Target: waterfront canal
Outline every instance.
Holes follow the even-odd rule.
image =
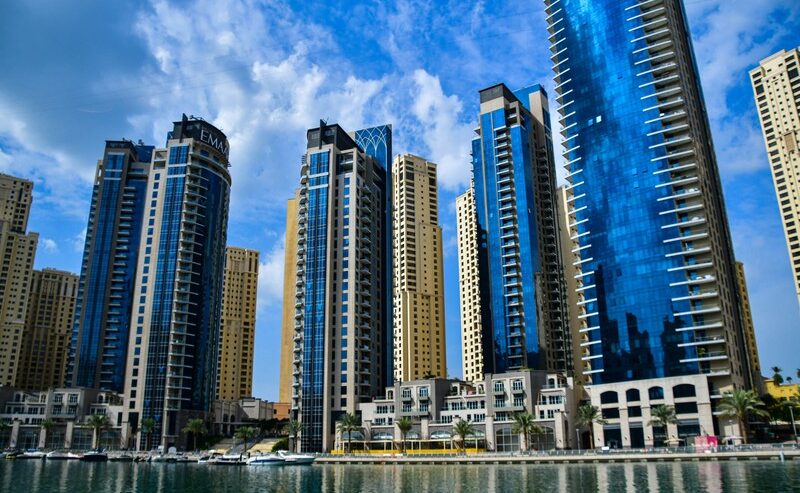
[[[200,492],[368,492],[373,493],[494,492],[710,492],[785,492],[800,491],[800,461],[782,463],[778,461],[586,464],[542,465],[331,465],[262,467],[179,464],[50,462],[36,460],[0,461],[0,493],[42,492],[63,492],[68,493],[101,492],[195,493]]]

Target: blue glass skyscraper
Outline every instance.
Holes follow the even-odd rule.
[[[180,446],[181,430],[190,418],[203,417],[210,411],[215,394],[219,334],[230,186],[227,138],[220,130],[204,120],[183,117],[168,135],[166,147],[154,150],[147,190],[143,228],[140,242],[125,384],[124,433],[139,426],[145,417],[155,420],[155,444]]]
[[[124,388],[126,358],[132,302],[142,223],[146,199],[145,195],[153,147],[124,141],[107,141],[103,159],[98,163],[88,220],[74,325],[68,360],[67,385],[96,388],[121,392]]]
[[[484,372],[499,373],[520,368],[567,371],[571,361],[564,317],[564,292],[554,208],[555,180],[548,103],[544,89],[537,85],[512,92],[502,83],[480,91],[479,135],[472,140],[472,166],[479,236],[480,293],[483,322],[488,329],[484,333],[484,346],[490,354],[484,354]]]
[[[568,171],[567,219],[573,243],[568,264],[574,268],[577,287],[573,295],[579,308],[576,348],[581,353],[579,375],[594,390],[592,400],[601,393],[603,404],[623,403],[628,381],[673,378],[674,385],[656,380],[645,395],[632,388],[626,399],[653,405],[681,397],[696,399],[695,407],[678,411],[687,413],[676,433],[688,436],[704,428],[711,434],[711,412],[704,411],[709,395],[745,386],[746,365],[732,245],[709,125],[682,3],[677,0],[545,0],[566,164]],[[611,420],[604,436],[625,442],[633,432]],[[640,424],[632,444],[645,445]]]
[[[300,446],[303,451],[320,452],[332,449],[336,422],[346,413],[356,413],[358,404],[382,393],[385,385],[385,342],[384,311],[392,309],[385,302],[386,267],[383,263],[386,256],[379,253],[387,235],[385,207],[387,190],[387,172],[379,159],[367,153],[338,125],[321,122],[320,127],[308,130],[306,154],[303,159],[298,197],[297,263],[292,412],[302,425]]]

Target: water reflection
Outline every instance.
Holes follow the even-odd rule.
[[[800,464],[789,462],[785,464],[775,461],[753,462],[675,462],[566,465],[468,465],[368,466],[338,465],[303,467],[232,467],[176,464],[84,463],[69,461],[0,461],[0,493],[39,491],[73,493],[96,491],[121,493],[125,492],[172,493],[234,491],[238,493],[259,492],[395,493],[479,492],[483,493],[516,492],[591,492],[595,493],[686,492],[724,493],[743,491],[800,491]]]

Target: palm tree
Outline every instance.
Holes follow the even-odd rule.
[[[256,430],[249,426],[242,426],[237,429],[234,436],[238,439],[242,439],[244,442],[244,451],[246,454],[248,447],[248,442],[249,438],[255,435]]]
[[[535,422],[534,416],[527,412],[520,413],[516,413],[513,418],[512,432],[516,434],[522,434],[524,439],[522,447],[523,451],[530,451],[532,444],[531,439],[531,435],[541,433],[545,430]]]
[[[401,441],[402,453],[405,454],[406,448],[405,444],[406,438],[407,433],[412,430],[413,423],[409,417],[404,417],[396,422],[398,429],[401,435]]]
[[[183,432],[187,434],[191,433],[193,440],[193,450],[197,451],[197,437],[200,435],[204,435],[206,431],[203,420],[199,418],[190,419],[182,430]]]
[[[663,427],[665,432],[665,436],[669,435],[667,434],[668,424],[674,424],[678,422],[675,409],[673,406],[665,405],[656,405],[651,410],[651,415],[652,419],[648,422],[649,426],[654,426]]]
[[[777,385],[779,386],[783,384],[784,379],[781,373],[782,369],[776,366],[771,368],[773,372],[773,382]]]
[[[347,436],[347,453],[351,453],[352,450],[351,445],[353,432],[360,430],[360,419],[356,416],[347,412],[338,423],[337,428],[343,439],[346,432]]]
[[[99,444],[101,435],[104,430],[109,428],[111,425],[110,421],[107,415],[103,414],[93,414],[88,417],[87,424],[93,429],[93,448],[99,448]]]
[[[460,443],[462,452],[466,454],[466,438],[469,436],[474,435],[475,431],[474,425],[470,422],[464,419],[460,419],[453,425],[452,435],[459,438],[458,443]]]
[[[144,433],[147,438],[146,445],[146,450],[150,452],[150,445],[152,432],[155,430],[156,424],[155,419],[151,418],[143,418],[141,426],[141,432]]]
[[[580,427],[588,426],[590,435],[590,447],[594,449],[593,423],[594,425],[596,423],[602,425],[607,421],[603,419],[599,408],[588,403],[579,407],[577,411],[576,424]]]
[[[292,437],[293,443],[294,452],[297,453],[299,448],[298,449],[297,436],[301,433],[302,429],[302,425],[299,421],[295,420],[290,420],[288,424],[285,427],[285,431],[288,435]]]
[[[790,386],[793,383],[793,379],[790,375],[789,377],[786,377],[786,381]]]
[[[46,443],[49,438],[51,430],[55,427],[55,423],[54,421],[50,419],[46,419],[40,425],[42,429],[45,434],[45,445]]]
[[[749,426],[748,419],[750,415],[767,417],[769,413],[763,408],[764,404],[752,390],[736,390],[733,392],[728,392],[723,395],[718,408],[722,416],[736,419],[739,425],[740,431],[743,439],[743,443],[747,443],[749,432]]]

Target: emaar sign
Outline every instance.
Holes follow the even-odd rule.
[[[205,128],[201,128],[200,132],[200,136],[199,140],[208,144],[223,154],[227,157],[229,150],[227,139],[221,136],[211,132]]]

